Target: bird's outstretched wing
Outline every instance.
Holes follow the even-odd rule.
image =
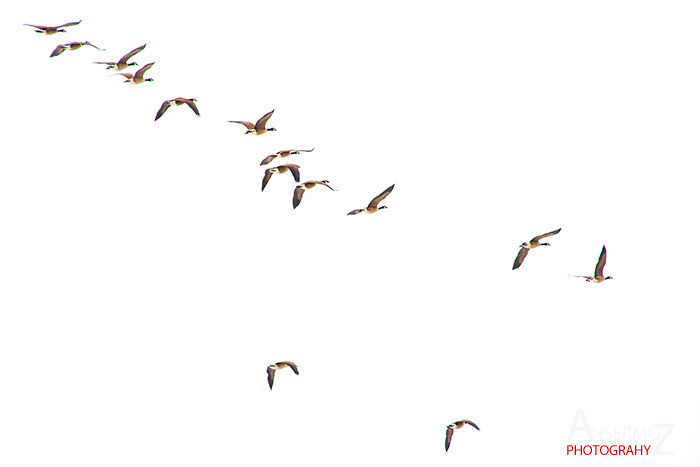
[[[254,129],[258,130],[262,130],[265,129],[267,121],[270,119],[274,111],[274,110],[269,112],[259,119],[254,126]]]
[[[200,116],[200,114],[193,99],[184,99],[184,101],[192,110],[197,116]]]
[[[144,75],[146,71],[147,71],[153,66],[155,62],[153,62],[146,65],[137,71],[135,75],[135,78],[143,78]]]
[[[255,125],[253,123],[245,121],[227,121],[230,123],[236,123],[244,125],[248,130],[252,130],[255,129]]]
[[[385,190],[380,194],[373,199],[371,201],[368,206],[368,207],[372,208],[376,208],[380,202],[386,198],[392,191],[393,190],[395,185],[392,185]]]
[[[266,157],[262,160],[260,165],[266,165],[270,163],[273,160],[278,157],[277,154],[273,154],[275,155],[270,155]]]
[[[273,174],[270,170],[271,169],[267,169],[264,174],[264,176],[262,182],[262,186],[261,191],[264,191],[265,188]]]
[[[448,451],[450,446],[452,437],[453,435],[454,429],[450,427],[448,427],[446,432],[445,447],[446,452]]]
[[[293,372],[297,375],[299,375],[299,372],[297,367],[296,364],[290,361],[286,361],[282,362],[279,362],[285,364],[291,368]]]
[[[294,179],[297,183],[300,182],[300,167],[297,165],[293,164],[289,164],[285,166],[290,170],[294,178]]]
[[[275,370],[269,367],[267,369],[268,378],[268,383],[271,390],[272,390],[273,384],[274,382]]]
[[[62,44],[63,45],[58,45],[53,51],[50,56],[50,57],[54,57],[59,55],[63,53],[67,48],[66,45]]]
[[[606,263],[606,259],[607,255],[605,246],[603,246],[602,250],[599,257],[595,270],[595,276],[603,276],[603,269]]]
[[[517,255],[512,268],[514,270],[520,267],[523,262],[529,251],[529,249],[520,247],[521,248]]]
[[[63,24],[59,26],[56,26],[56,29],[64,27],[74,26],[79,24],[83,21],[82,20],[75,22],[71,22]]]
[[[164,115],[164,114],[171,105],[170,101],[164,101],[158,111],[154,121],[156,121]]]
[[[88,41],[87,41],[82,44],[83,45],[88,45],[93,47],[97,49],[97,50],[104,51],[105,49],[100,48],[96,46]]]
[[[295,188],[293,196],[293,208],[296,209],[300,203],[302,199],[303,195],[305,191],[305,187],[302,185],[300,185]]]
[[[143,50],[146,46],[146,44],[144,44],[144,45],[134,49],[122,57],[119,61],[119,63],[126,64],[129,59],[135,55]]]
[[[537,242],[542,239],[544,238],[558,234],[561,230],[561,228],[558,229],[535,237],[530,241],[533,242]]]
[[[473,427],[477,430],[480,431],[480,429],[473,421],[469,420],[464,420],[464,423],[469,425]]]

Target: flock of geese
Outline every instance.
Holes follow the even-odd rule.
[[[263,192],[273,174],[291,173],[297,185],[293,191],[292,206],[294,210],[300,205],[305,192],[317,186],[324,186],[336,192],[328,180],[309,180],[301,183],[300,168],[297,164],[283,164],[276,167],[268,168],[264,171],[262,187]],[[145,44],[130,51],[115,62],[106,61],[94,62],[96,64],[107,65],[107,70],[115,70],[120,72],[115,75],[122,75],[125,79],[124,83],[130,83],[135,85],[152,82],[153,78],[145,78],[145,74],[156,62],[151,62],[138,69],[135,74],[121,71],[131,66],[139,66],[136,62],[129,61],[135,56],[146,48]],[[262,135],[268,132],[277,131],[272,127],[266,127],[275,110],[273,110],[260,117],[255,124],[249,121],[231,120],[227,122],[243,125],[246,129],[245,134]],[[157,112],[154,121],[159,121],[170,107],[175,106],[187,105],[199,117],[200,113],[196,105],[196,98],[177,97],[163,102]],[[348,215],[354,215],[362,212],[372,214],[387,207],[377,205],[394,189],[393,185],[373,199],[366,208],[352,210]],[[29,24],[24,25],[35,28],[35,32],[47,35],[51,35],[61,32],[67,32],[65,28],[80,24],[82,20],[55,26],[44,26]],[[104,50],[87,41],[58,44],[49,57],[55,57],[67,50],[76,50],[85,45],[91,46],[103,52]],[[276,159],[313,151],[313,148],[307,150],[299,149],[282,150],[263,159],[260,165],[266,165]]]
[[[320,185],[335,191],[330,185],[328,180],[312,180],[300,183],[300,166],[295,164],[283,164],[265,170],[262,181],[262,191],[264,191],[273,175],[289,172],[298,184],[293,191],[293,210],[298,207],[306,191]],[[154,80],[143,76],[153,66],[155,62],[148,63],[133,74],[121,71],[138,63],[129,61],[136,55],[145,49],[145,44],[127,53],[116,62],[93,62],[97,64],[107,65],[107,70],[120,71],[118,74],[126,78],[124,82],[136,85]],[[520,267],[530,251],[541,246],[550,246],[550,244],[539,240],[561,233],[561,227],[559,229],[534,237],[529,241],[522,243],[512,267],[513,271]],[[277,129],[267,127],[267,123],[274,113],[273,109],[255,122],[228,120],[229,123],[242,124],[246,129],[245,134],[262,135]],[[156,114],[155,121],[159,120],[171,106],[187,105],[197,116],[201,116],[194,99],[179,97],[164,101]],[[346,215],[356,215],[362,213],[372,214],[388,207],[386,205],[378,206],[392,191],[394,184],[372,199],[366,207],[352,210]],[[593,276],[573,276],[584,278],[587,282],[600,283],[613,278],[604,275],[603,270],[606,262],[607,252],[603,245]],[[267,366],[267,382],[272,391],[276,371],[289,368],[298,376],[299,372],[297,365],[290,361],[282,361]],[[459,420],[447,426],[445,441],[445,451],[449,450],[454,431],[468,425],[479,431],[479,427],[472,420]],[[24,25],[35,28],[35,32],[47,35],[67,32],[65,28],[79,25],[82,20],[55,26]],[[55,57],[68,50],[75,51],[86,45],[104,51],[88,41],[58,44],[49,57]],[[299,149],[283,150],[265,157],[259,165],[267,165],[276,159],[313,151],[313,149]]]

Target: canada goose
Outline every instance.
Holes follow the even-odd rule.
[[[450,446],[453,433],[455,429],[459,429],[466,425],[470,425],[480,432],[480,428],[473,422],[469,420],[462,420],[453,423],[447,426],[446,436],[445,443],[445,448],[446,452],[448,451]]]
[[[142,51],[146,46],[146,44],[133,50],[125,55],[117,62],[92,62],[96,64],[101,64],[108,65],[106,70],[116,70],[120,71],[130,66],[135,66],[138,64],[136,62],[128,63],[128,60],[138,53]]]
[[[193,111],[197,116],[201,116],[195,104],[196,99],[194,98],[189,99],[180,97],[173,99],[164,101],[158,111],[154,121],[156,121],[163,116],[169,107],[174,105],[178,106],[183,104],[187,104]]]
[[[155,61],[144,66],[137,71],[135,75],[133,75],[130,73],[117,73],[117,75],[121,75],[127,78],[124,83],[140,84],[147,81],[153,81],[153,78],[145,78],[143,77],[146,71],[147,71],[152,67]]]
[[[281,165],[273,168],[266,169],[262,182],[262,192],[265,188],[273,174],[281,174],[290,171],[293,176],[295,181],[298,182],[300,181],[300,177],[299,166],[294,164],[289,164],[285,165]]]
[[[300,203],[302,198],[305,191],[312,188],[317,185],[321,185],[325,186],[334,191],[337,191],[330,186],[328,180],[323,180],[321,181],[308,181],[301,184],[296,187],[294,191],[293,198],[293,208],[295,209]]]
[[[46,35],[52,35],[58,32],[66,32],[66,30],[61,28],[73,26],[80,24],[82,20],[79,21],[66,23],[58,26],[42,26],[27,24],[23,25],[28,26],[35,28],[35,32],[40,33]]]
[[[88,45],[93,47],[99,50],[104,51],[104,50],[94,45],[87,41],[83,42],[70,42],[72,43],[58,45],[53,51],[49,57],[53,57],[57,56],[61,54],[65,51],[70,49],[71,50],[76,50],[80,48],[84,45]]]
[[[275,371],[280,370],[286,367],[291,368],[296,375],[300,375],[297,366],[293,362],[289,361],[284,361],[282,362],[278,362],[267,367],[268,381],[269,386],[272,391],[275,375]]]
[[[378,210],[388,208],[387,206],[378,207],[378,204],[386,198],[392,191],[395,185],[392,185],[377,196],[372,200],[366,208],[352,210],[348,215],[355,215],[360,213],[365,212],[369,214],[376,213]]]
[[[520,245],[520,250],[517,255],[512,268],[514,270],[520,267],[528,253],[530,249],[536,248],[540,246],[550,246],[550,243],[540,243],[539,240],[551,236],[558,234],[561,230],[561,228],[532,238],[529,242],[525,242]]]
[[[313,148],[310,150],[302,150],[296,149],[279,151],[276,153],[268,156],[263,159],[260,165],[264,165],[268,164],[273,160],[278,157],[287,157],[293,155],[299,154],[302,152],[311,152],[315,149]]]
[[[230,123],[238,123],[244,125],[247,129],[246,134],[253,133],[257,135],[261,135],[269,131],[276,131],[276,128],[264,128],[267,122],[273,114],[274,110],[269,112],[262,117],[254,124],[250,122],[244,121],[227,121]]]
[[[573,276],[576,277],[581,277],[585,278],[587,282],[599,283],[614,278],[611,276],[604,277],[603,270],[606,263],[606,259],[607,255],[605,246],[603,246],[602,250],[599,257],[595,270],[594,276]]]

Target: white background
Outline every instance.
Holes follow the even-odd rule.
[[[698,2],[691,1],[312,2],[271,0],[263,2],[16,2],[4,7],[0,27],[3,50],[0,190],[0,466],[140,466],[575,465],[692,466],[700,461],[697,292],[699,56]],[[644,458],[565,457],[570,431],[579,408],[592,426],[647,428],[659,423],[675,425],[662,449],[676,455]],[[313,148],[314,152],[275,161],[300,164],[302,179],[328,179],[338,192],[315,187],[293,212],[291,175],[276,175],[262,194],[260,159],[280,149]],[[149,45],[133,59],[141,65],[157,62],[147,74],[156,81],[133,87],[91,61],[114,60],[145,42]],[[520,242],[560,227],[550,246],[532,252],[518,271],[510,270]],[[273,108],[276,132],[253,137],[225,120],[254,120]],[[380,214],[346,217],[394,182],[396,187]],[[608,248],[607,283],[590,284],[569,274],[592,274],[603,243]],[[152,122],[163,99],[196,97],[201,119],[185,107],[171,108],[159,122]],[[301,375],[279,371],[273,392],[267,388],[265,366],[282,359],[297,362]],[[445,425],[467,417],[483,429],[456,431],[449,454],[444,452]],[[22,24],[57,24],[84,19],[66,33],[43,37]],[[86,47],[48,59],[56,44],[87,39],[107,52]]]

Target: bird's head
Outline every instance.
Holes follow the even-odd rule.
[[[127,63],[127,66],[138,66],[138,63],[134,62],[130,62],[132,63]]]
[[[277,131],[276,128],[268,128],[267,130],[268,132],[271,131]]]
[[[520,246],[520,248],[524,248],[528,246],[527,245],[524,241]]]
[[[612,276],[608,276],[604,278],[606,279],[604,280],[609,280],[614,278]]]
[[[378,209],[386,209],[389,207],[385,205],[382,206],[381,205]]]
[[[150,78],[146,78],[145,81],[150,82],[154,81],[154,79]]]
[[[59,29],[55,32],[65,32],[63,33],[68,32],[64,29]]]
[[[540,243],[540,246],[550,246],[550,244],[545,242],[546,243]]]

